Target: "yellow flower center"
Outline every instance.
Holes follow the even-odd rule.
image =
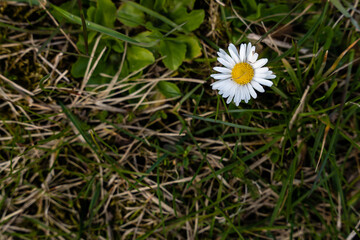
[[[242,63],[238,63],[233,67],[231,75],[232,75],[232,79],[237,83],[243,85],[248,84],[252,79],[254,75],[254,70],[250,64],[243,62]]]

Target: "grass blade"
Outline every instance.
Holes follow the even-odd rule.
[[[105,34],[129,43],[140,45],[145,45],[123,34],[111,29],[95,23],[85,20],[87,28],[94,31]],[[66,11],[52,4],[50,4],[51,7],[69,21],[76,24],[81,25],[82,25],[82,21],[81,18]]]

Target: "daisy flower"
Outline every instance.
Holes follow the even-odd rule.
[[[270,87],[273,85],[273,82],[267,79],[273,79],[276,77],[272,71],[270,71],[268,67],[263,67],[268,61],[268,59],[264,58],[257,60],[258,55],[255,51],[255,47],[248,43],[248,45],[242,43],[238,52],[237,48],[231,43],[228,48],[230,55],[228,54],[221,48],[217,54],[219,55],[218,61],[225,67],[214,67],[213,69],[219,73],[210,76],[219,81],[217,81],[211,84],[213,90],[219,90],[219,94],[228,99],[226,100],[228,105],[233,100],[237,107],[243,99],[246,103],[252,98],[256,99],[257,95],[256,91],[261,92],[265,91],[262,85]]]

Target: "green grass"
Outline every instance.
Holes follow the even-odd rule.
[[[230,1],[178,1],[173,0],[128,2],[103,0],[93,1],[70,1],[64,4],[42,6],[36,1],[7,1],[0,8],[0,239],[350,239],[359,238],[360,212],[360,153],[360,81],[359,6],[349,1]],[[273,86],[247,104],[229,105],[210,86],[218,48],[227,49],[228,43],[249,43],[255,44],[259,55],[269,59],[268,67],[277,75]]]

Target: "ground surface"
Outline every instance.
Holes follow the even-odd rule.
[[[168,0],[141,1],[137,4],[105,0],[83,1],[53,1],[54,5],[29,1],[0,2],[0,239],[350,239],[358,239],[355,230],[360,218],[359,136],[360,86],[359,1],[228,1],[182,1]],[[269,67],[277,75],[273,86],[247,104],[229,105],[210,86],[218,48],[226,49],[230,42],[237,45],[251,41],[261,56],[269,59]],[[87,20],[86,30],[81,27]]]

